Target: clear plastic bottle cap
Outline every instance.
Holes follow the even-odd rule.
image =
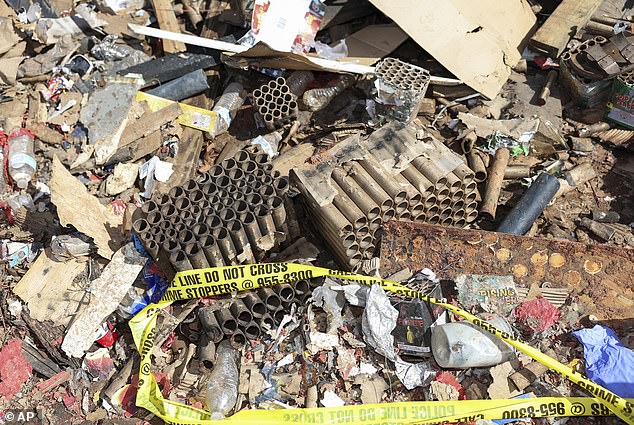
[[[31,176],[25,173],[20,173],[18,174],[13,176],[14,181],[15,181],[18,188],[23,189],[27,188]]]

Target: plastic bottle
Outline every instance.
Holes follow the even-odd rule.
[[[206,398],[207,406],[211,413],[211,420],[219,420],[228,415],[235,406],[237,400],[239,380],[239,372],[240,352],[234,349],[230,344],[228,340],[224,340],[216,347],[216,362],[213,370],[210,375]]]
[[[314,112],[324,109],[332,100],[336,96],[352,85],[355,80],[353,76],[343,75],[338,78],[336,83],[329,87],[312,89],[307,91],[303,94],[302,100],[308,109]]]
[[[37,166],[33,150],[33,136],[29,131],[22,129],[12,131],[8,138],[9,147],[8,162],[8,166],[9,174],[19,188],[23,189],[27,187],[29,182],[35,173]]]
[[[213,138],[227,131],[238,109],[241,107],[245,100],[246,96],[246,92],[241,84],[236,82],[232,82],[227,87],[214,106],[212,110],[218,114],[214,127],[211,132],[209,132],[210,137]]]
[[[441,325],[433,327],[431,341],[433,357],[441,368],[456,368],[489,367],[505,362],[513,358],[514,352],[512,347],[497,337],[466,321],[460,321]],[[500,316],[496,316],[488,322],[512,335],[511,326]]]

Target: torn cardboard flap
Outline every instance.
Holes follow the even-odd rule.
[[[28,304],[30,316],[35,320],[42,321],[51,320],[55,326],[67,326],[69,322],[78,309],[83,297],[88,296],[87,292],[74,283],[76,277],[85,270],[87,263],[72,259],[65,262],[58,262],[53,260],[49,249],[45,249],[38,257],[23,277],[13,289],[13,292]]]
[[[488,98],[494,98],[508,78],[513,67],[521,58],[520,45],[537,20],[528,3],[524,0],[505,2],[490,0],[471,2],[467,0],[449,0],[440,2],[432,0],[420,0],[414,8],[411,1],[404,0],[370,0],[372,4],[392,19],[416,42],[452,73],[466,84]]]
[[[92,238],[98,250],[98,254],[105,258],[110,259],[116,249],[120,246],[123,238],[120,230],[123,220],[122,216],[117,216],[109,212],[107,208],[99,202],[97,198],[90,194],[84,185],[69,173],[57,157],[53,157],[52,176],[49,184],[52,202],[56,207],[60,222],[63,226],[72,225],[79,231]]]

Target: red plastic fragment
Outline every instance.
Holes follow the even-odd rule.
[[[518,322],[533,331],[546,330],[560,319],[560,313],[558,309],[545,298],[539,296],[538,298],[528,301],[523,302],[516,308],[515,315]]]
[[[32,374],[32,366],[23,355],[22,350],[22,341],[19,339],[12,339],[0,351],[0,398],[5,397],[10,400],[19,392],[22,386],[29,378]]]

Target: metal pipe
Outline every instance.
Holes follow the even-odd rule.
[[[464,193],[463,189],[459,188],[457,190],[452,193],[451,194],[450,198],[451,198],[453,202],[460,200],[462,200],[464,197]]]
[[[457,176],[453,173],[450,173],[446,176],[447,180],[447,185],[449,188],[451,193],[453,193],[462,188],[462,180]]]
[[[234,246],[239,252],[237,253],[238,255],[239,262],[254,262],[255,258],[250,244],[248,238],[247,234],[244,229],[242,223],[238,220],[232,220],[227,224],[227,228],[230,234],[233,241]]]
[[[183,198],[178,198],[174,203],[175,208],[181,213],[189,209],[191,205],[191,204],[190,200],[186,197],[181,197]]]
[[[218,177],[215,181],[216,186],[219,190],[225,188],[231,184],[231,181],[228,176],[224,175]]]
[[[272,313],[273,320],[278,324],[281,323],[284,318],[286,314],[286,309],[283,307],[279,307],[278,309],[273,312]]]
[[[294,283],[295,296],[295,302],[299,302],[303,301],[303,297],[308,293],[310,293],[310,285],[308,281],[306,280],[299,280]]]
[[[548,73],[546,81],[539,94],[536,100],[536,104],[541,106],[545,105],[548,98],[550,97],[551,87],[558,75],[557,71],[551,69]]]
[[[202,249],[209,264],[214,267],[218,267],[226,265],[224,261],[222,253],[215,239],[212,235],[208,234],[199,237],[199,243]]]
[[[421,201],[426,209],[429,208],[437,203],[437,198],[435,194],[434,193],[430,193]]]
[[[200,190],[196,189],[189,192],[188,198],[192,205],[193,204],[198,204],[206,198],[204,193]]]
[[[231,313],[228,308],[222,308],[214,311],[215,317],[224,335],[227,336],[231,335],[237,331],[238,327],[237,322]]]
[[[423,157],[419,157],[412,160],[411,164],[427,178],[431,183],[435,185],[440,184],[446,184],[446,173],[439,169],[433,160],[428,158]]]
[[[528,231],[536,219],[540,216],[544,209],[554,197],[560,187],[559,180],[555,177],[546,173],[541,173],[539,176],[527,190],[519,201],[498,227],[497,232],[518,235],[522,235]]]
[[[222,340],[224,336],[223,332],[215,315],[214,308],[207,306],[199,309],[198,313],[198,317],[202,327],[205,333],[213,343],[218,343]]]
[[[212,166],[208,172],[208,174],[213,178],[210,180],[214,181],[215,179],[225,175],[225,171],[223,167],[219,165],[216,165]]]
[[[391,179],[386,171],[381,171],[385,168],[381,165],[373,158],[369,157],[358,162],[361,166],[371,177],[396,203],[404,201],[407,195],[406,191]]]
[[[244,150],[239,150],[233,157],[236,162],[241,169],[244,162],[248,161],[250,157],[248,152],[247,151],[243,149]],[[244,170],[242,171],[248,171],[246,170],[242,169]]]
[[[467,159],[469,166],[474,172],[474,178],[476,182],[480,183],[486,180],[488,175],[485,163],[481,156],[486,154],[479,152],[476,148],[467,153]]]
[[[406,210],[398,216],[398,219],[401,220],[410,220],[411,218],[411,214]]]
[[[448,226],[452,225],[454,220],[453,219],[450,215],[449,217],[443,218],[441,218],[440,225],[443,226]]]
[[[348,233],[353,231],[354,227],[353,225],[335,205],[331,204],[327,204],[322,207],[318,209],[320,215],[324,216],[324,221],[333,229],[335,229],[336,233],[339,234]],[[364,224],[357,223],[359,228]],[[364,216],[364,221],[367,222],[367,218],[366,220]]]
[[[465,202],[464,204],[464,200],[460,199],[456,201],[453,201],[451,205],[451,206],[454,210],[464,208]]]
[[[226,264],[236,264],[236,249],[230,236],[226,228],[222,227],[222,228],[217,229],[215,235],[214,235],[219,248],[223,255]]]
[[[275,189],[270,185],[264,185],[259,189],[259,193],[262,198],[264,200],[272,196],[275,196]]]
[[[427,217],[425,212],[422,213],[415,216],[413,216],[413,221],[421,222],[425,222]]]
[[[440,215],[441,220],[443,220],[452,216],[453,211],[451,207],[446,208],[442,209],[439,215]]]
[[[192,220],[196,223],[201,222],[202,220],[202,208],[198,205],[192,205],[189,211],[191,215]]]
[[[383,221],[382,218],[378,217],[370,222],[368,225],[368,227],[370,231],[371,232],[381,227]]]
[[[161,213],[163,220],[169,220],[173,217],[177,215],[177,211],[174,205],[172,204],[166,204],[161,207]]]
[[[441,197],[437,199],[437,204],[441,210],[446,208],[450,206],[452,201],[450,197]]]
[[[483,201],[480,207],[480,214],[486,218],[491,220],[495,219],[496,211],[497,207],[505,170],[508,164],[510,153],[507,148],[499,148],[496,152],[493,162],[491,166]]]
[[[215,348],[215,344],[207,334],[203,333],[200,337],[198,343],[197,352],[198,360],[202,363],[205,368],[209,369],[213,369],[215,361],[215,356],[216,352]]]
[[[221,162],[221,166],[225,169],[225,174],[227,174],[229,170],[233,169],[238,168],[238,164],[234,158],[226,158]]]
[[[244,178],[244,173],[241,169],[237,168],[233,169],[231,169],[227,174],[227,175],[232,181],[236,181],[240,180]]]
[[[408,198],[409,205],[411,206],[416,204],[422,202],[423,196],[427,196],[432,193],[433,189],[434,188],[431,188],[426,191],[424,195],[420,193],[412,193]]]
[[[410,206],[409,211],[411,215],[415,217],[415,216],[419,215],[425,211],[425,205],[422,203],[420,203],[413,206]]]
[[[383,212],[382,215],[382,220],[385,222],[392,220],[396,215],[396,212],[394,208],[390,208],[390,209]]]
[[[168,194],[162,194],[156,199],[156,203],[159,208],[166,204],[168,204],[172,202],[172,200]]]
[[[433,215],[427,219],[430,224],[438,224],[440,221],[440,215],[436,214]]]
[[[464,197],[465,203],[470,203],[477,200],[478,196],[478,192],[474,190],[474,191],[469,192],[468,191]]]
[[[171,188],[168,193],[170,197],[174,200],[176,200],[180,198],[186,197],[186,193],[183,187],[179,186],[174,186],[176,187]]]
[[[265,315],[267,310],[265,305],[262,301],[256,294],[252,292],[248,292],[242,300],[251,313],[252,317],[256,319],[261,319]]]
[[[282,196],[288,192],[289,186],[289,182],[288,177],[282,177],[275,179],[273,183],[274,188],[278,196]]]
[[[252,212],[247,212],[244,217],[242,222],[244,230],[251,245],[257,252],[258,242],[262,236],[256,217]]]
[[[151,212],[155,211],[159,211],[159,208],[155,201],[149,200],[144,203],[141,207],[141,211],[142,211],[144,215],[148,215]]]
[[[189,244],[185,246],[185,253],[194,270],[195,269],[202,269],[210,267],[209,263],[201,247],[198,242],[194,242]]]
[[[253,321],[252,321],[244,328],[243,332],[245,336],[248,340],[253,340],[257,338],[261,335],[261,330],[259,325]]]
[[[277,294],[269,287],[261,287],[256,290],[256,293],[265,305],[268,311],[270,312],[274,311],[281,306],[281,300]]]
[[[273,317],[269,314],[267,313],[262,319],[260,323],[262,323],[260,327],[263,332],[267,326],[269,329],[273,329],[275,327],[275,323]]]
[[[187,245],[196,241],[196,239],[192,231],[185,229],[178,234],[178,240],[181,245],[181,246],[185,247]]]
[[[255,208],[254,212],[261,234],[264,236],[275,233],[275,224],[274,222],[268,206],[264,205],[259,205]]]
[[[397,203],[394,208],[395,212],[396,212],[396,216],[399,216],[409,208],[409,202],[407,201],[404,201]]]
[[[286,224],[286,213],[283,200],[277,196],[273,196],[267,200],[267,204],[270,210],[276,229],[280,231],[284,231]]]
[[[253,172],[258,168],[258,164],[252,160],[248,160],[240,163],[240,169],[247,175]]]
[[[273,286],[273,290],[278,296],[283,304],[286,304],[292,302],[295,296],[295,291],[292,285],[288,284],[280,284]]]
[[[508,165],[505,170],[504,179],[510,180],[530,177],[531,170],[530,166],[518,165]]]
[[[208,215],[205,219],[204,223],[208,226],[209,231],[212,233],[223,226],[222,220],[216,215]]]
[[[239,327],[242,327],[247,325],[254,319],[249,309],[241,299],[236,299],[230,306],[229,308]]]
[[[137,219],[133,224],[133,229],[137,235],[139,235],[146,232],[150,230],[150,226],[146,219]]]
[[[368,234],[359,240],[358,245],[360,250],[364,250],[371,246],[373,241],[373,239],[372,235]]]
[[[342,235],[341,238],[341,242],[344,248],[347,247],[351,246],[356,241],[356,237],[354,233],[347,233],[349,234]]]
[[[170,229],[174,227],[171,222],[170,222],[166,220],[161,220],[159,223],[154,225],[153,228],[156,227],[158,227],[162,232],[166,232]]]
[[[258,193],[251,193],[245,197],[245,202],[252,207],[262,204],[263,202],[262,196]]]
[[[475,180],[475,175],[474,171],[469,168],[468,166],[463,163],[461,164],[455,168],[452,173],[456,175],[460,181],[468,180]]]
[[[410,184],[416,188],[418,192],[422,194],[426,192],[429,188],[434,186],[434,182],[431,182],[421,171],[417,169],[414,165],[410,164],[407,168],[403,170],[401,174],[408,180]]]
[[[179,249],[169,255],[169,263],[173,266],[174,270],[178,272],[183,271],[192,270],[193,268],[186,255],[183,250]]]
[[[464,183],[463,189],[464,193],[476,192],[476,197],[477,195],[477,184],[475,180],[468,180],[470,181],[465,181]]]
[[[235,211],[230,208],[223,208],[218,214],[218,216],[222,221],[225,225],[229,222],[236,219],[237,215]]]
[[[159,245],[156,241],[152,240],[148,240],[144,245],[144,247],[147,252],[151,257],[152,258],[156,260],[158,257],[159,249]]]
[[[197,181],[193,179],[189,179],[183,186],[185,193],[188,193],[192,191],[197,190],[199,189],[198,182],[195,182]]]
[[[385,211],[393,206],[394,202],[386,192],[372,178],[362,166],[355,162],[352,162],[350,166],[351,174],[352,179],[356,182],[363,192],[366,194],[380,207],[381,211]]]

